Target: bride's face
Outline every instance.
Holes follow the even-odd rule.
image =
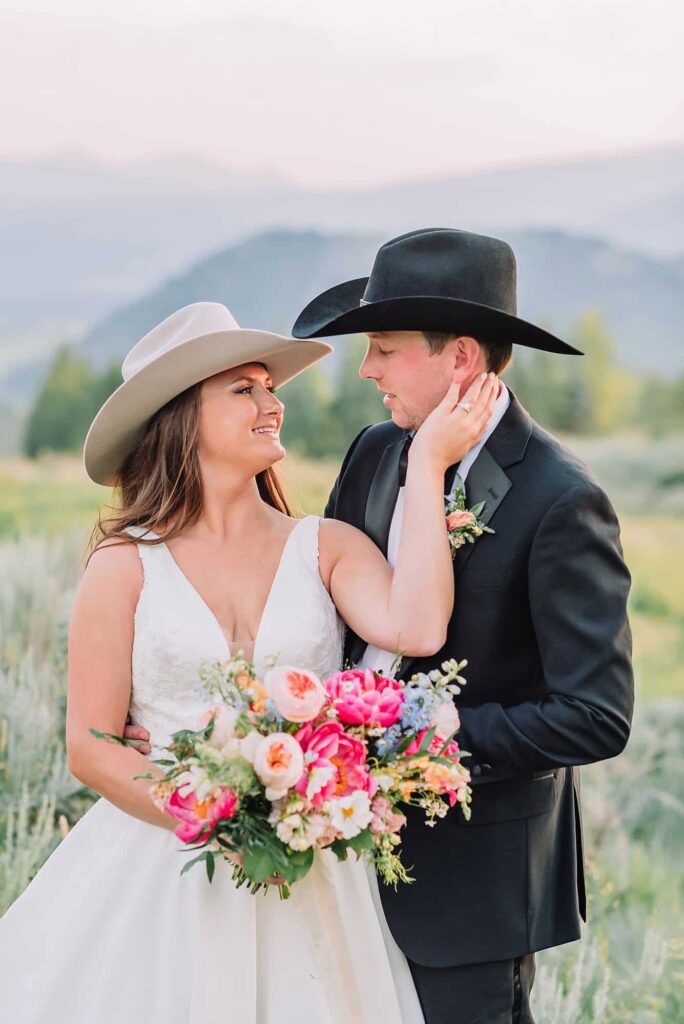
[[[283,458],[285,452],[279,438],[284,408],[283,403],[276,397],[268,370],[260,363],[250,363],[224,371],[203,381],[200,394],[200,417],[198,437],[198,450],[201,461],[243,467],[248,473],[256,475]]]

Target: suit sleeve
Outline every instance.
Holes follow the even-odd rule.
[[[531,614],[542,665],[542,691],[539,699],[507,707],[495,702],[461,710],[461,746],[472,753],[475,762],[491,764],[492,768],[507,768],[514,774],[525,774],[547,768],[591,763],[620,754],[629,736],[633,706],[633,677],[631,665],[631,637],[626,608],[631,577],[623,560],[617,519],[608,499],[597,486],[587,482],[570,488],[551,506],[540,523],[531,548],[528,583]]]
[[[352,442],[345,456],[341,467],[330,494],[323,514],[325,518],[335,518],[337,500],[339,492],[340,484],[345,474],[351,458],[362,436],[369,430],[371,425],[363,428],[357,435]]]

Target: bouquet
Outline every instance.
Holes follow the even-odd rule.
[[[323,680],[304,668],[272,665],[259,680],[252,664],[239,656],[223,663],[202,663],[200,674],[203,687],[213,702],[196,731],[176,731],[167,749],[170,756],[158,762],[165,775],[151,787],[154,803],[179,821],[174,834],[199,853],[182,870],[203,861],[211,881],[216,855],[232,861],[235,880],[255,892],[275,877],[283,895],[310,870],[316,850],[329,849],[342,861],[351,850],[372,860],[379,876],[388,884],[412,881],[400,858],[401,830],[407,820],[400,807],[406,803],[424,808],[428,826],[457,804],[466,818],[470,818],[470,776],[455,737],[460,723],[453,699],[465,682],[460,673],[466,662],[447,661],[429,674],[415,674],[407,683],[367,670],[347,669]]]

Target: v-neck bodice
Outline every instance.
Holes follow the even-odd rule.
[[[198,670],[202,660],[223,661],[235,654],[213,612],[176,563],[166,545],[137,545],[143,568],[144,582],[136,610],[132,662],[131,718],[149,731],[155,747],[163,746],[174,730],[195,727],[208,701],[199,684]],[[319,517],[309,516],[297,523],[286,540],[255,637],[253,659],[258,673],[263,675],[269,659],[275,658],[279,664],[296,664],[325,677],[341,668],[343,627],[332,601],[320,578],[318,555]],[[144,531],[130,529],[132,536],[140,536]]]

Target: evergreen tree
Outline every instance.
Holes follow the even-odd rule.
[[[77,449],[82,443],[92,417],[95,378],[87,360],[74,354],[65,346],[60,348],[56,354],[28,419],[24,442],[24,452],[32,458],[45,450],[64,451]]]
[[[283,444],[302,455],[320,457],[330,453],[330,440],[329,435],[330,421],[331,389],[319,365],[314,365],[278,390],[278,394],[285,406],[282,433]]]

